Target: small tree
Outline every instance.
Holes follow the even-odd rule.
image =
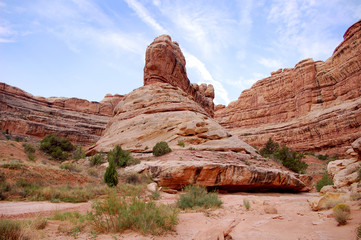
[[[114,187],[117,186],[118,182],[118,175],[116,169],[116,167],[114,161],[110,159],[109,164],[109,165],[106,169],[104,176],[104,180],[106,184],[110,187]]]
[[[261,155],[264,156],[270,155],[272,154],[279,149],[279,145],[278,143],[273,141],[270,137],[265,146],[265,147],[260,150]]]
[[[115,164],[115,165],[119,167],[123,167],[127,166],[128,162],[132,160],[132,156],[131,156],[129,151],[122,150],[121,146],[119,145],[117,145],[113,150],[108,153],[108,161],[112,160]]]
[[[165,142],[158,142],[153,148],[153,155],[158,156],[159,156],[163,155],[172,151],[169,147],[167,143]]]
[[[64,159],[68,158],[68,152],[73,151],[74,147],[68,139],[64,138],[57,137],[56,135],[50,134],[45,137],[40,143],[40,149],[56,159],[64,160]]]

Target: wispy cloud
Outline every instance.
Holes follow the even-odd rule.
[[[201,62],[198,58],[191,54],[185,51],[184,53],[187,60],[187,66],[189,69],[193,68],[197,71],[201,78],[198,83],[209,83],[213,85],[215,89],[216,93],[215,102],[218,103],[225,102],[223,103],[228,104],[230,101],[228,97],[228,93],[223,86],[221,82],[215,80],[207,69],[203,62]],[[218,94],[219,96],[223,101],[219,101],[218,98]]]
[[[159,24],[157,22],[150,14],[144,6],[135,0],[125,0],[130,8],[132,8],[136,13],[142,20],[144,22],[153,28],[159,33],[157,34],[167,34],[167,31]]]
[[[274,69],[279,68],[283,67],[282,66],[282,62],[276,59],[267,58],[263,57],[261,57],[258,59],[258,63],[259,63],[264,66],[268,68]]]

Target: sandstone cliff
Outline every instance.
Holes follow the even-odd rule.
[[[117,95],[107,95],[100,103],[96,102],[90,102],[86,100],[74,98],[58,98],[52,97],[50,98],[36,97],[15,87],[8,85],[4,83],[0,83],[0,130],[8,130],[11,134],[27,135],[42,138],[48,134],[55,133],[60,136],[66,137],[75,143],[88,144],[96,142],[102,134],[106,125],[113,114],[114,107],[123,96]]]
[[[361,21],[358,21],[345,32],[343,42],[336,48],[332,56],[324,62],[307,59],[300,62],[292,69],[281,69],[272,73],[270,77],[261,80],[254,84],[251,89],[243,91],[238,100],[231,103],[226,107],[217,106],[215,114],[216,120],[247,143],[261,147],[270,137],[299,151],[325,151],[331,154],[343,155],[345,148],[361,135],[361,26]]]

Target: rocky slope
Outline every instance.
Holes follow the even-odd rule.
[[[75,143],[86,144],[90,144],[96,142],[102,134],[106,125],[113,114],[114,107],[123,96],[117,95],[108,95],[100,102],[90,102],[86,100],[74,98],[50,98],[36,97],[15,87],[13,87],[4,83],[0,83],[0,129],[4,131],[7,130],[12,134],[27,135],[42,138],[48,134],[55,133],[60,136],[66,137]]]
[[[89,149],[88,153],[107,152],[119,144],[124,149],[134,152],[148,153],[152,152],[152,148],[157,142],[166,141],[174,151],[160,158],[149,156],[141,164],[134,167],[128,167],[127,171],[148,172],[159,185],[175,189],[181,189],[184,185],[195,183],[211,188],[217,188],[231,191],[236,190],[253,190],[257,191],[278,190],[307,191],[311,186],[311,178],[290,172],[270,160],[265,160],[250,146],[229,133],[212,118],[213,104],[208,104],[214,95],[212,86],[206,86],[202,90],[189,83],[186,73],[184,58],[177,44],[171,41],[169,36],[164,35],[155,39],[153,43],[147,48],[146,63],[144,73],[144,86],[139,88],[128,94],[118,103],[114,111],[115,115],[109,122],[103,135],[96,144]]]
[[[217,121],[243,140],[252,145],[261,146],[271,137],[277,141],[281,142],[297,150],[306,151],[319,151],[323,150],[329,153],[342,155],[347,147],[356,139],[361,136],[361,24],[360,20],[346,31],[343,42],[336,48],[332,56],[324,62],[307,59],[300,62],[292,69],[281,69],[272,73],[270,77],[261,80],[254,84],[251,89],[243,91],[238,100],[231,103],[226,107],[216,106],[215,117]]]

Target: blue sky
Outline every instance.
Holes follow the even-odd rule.
[[[237,99],[243,90],[251,87],[254,82],[268,76],[279,68],[290,68],[303,59],[325,60],[332,55],[333,51],[343,39],[343,35],[347,28],[361,18],[361,1],[353,0],[203,0],[74,0],[0,0],[0,81],[20,88],[34,95],[48,97],[52,96],[77,97],[99,102],[108,93],[126,94],[143,85],[143,71],[146,47],[159,35],[168,34],[179,43],[187,62],[186,66],[189,79],[194,83],[213,83],[216,95],[215,103],[227,104]]]

